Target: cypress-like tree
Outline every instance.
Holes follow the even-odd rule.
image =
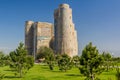
[[[62,54],[60,58],[59,56],[58,63],[59,70],[67,72],[66,71],[72,68],[72,61],[70,57],[66,54]]]
[[[81,73],[85,75],[84,76],[88,77],[85,79],[90,80],[95,80],[96,77],[95,76],[98,72],[99,74],[103,71],[103,67],[102,69],[101,64],[102,64],[104,59],[103,58],[99,53],[96,47],[93,46],[91,42],[83,49],[82,54],[80,60],[81,67],[79,68]]]
[[[37,54],[37,59],[45,58],[45,61],[48,65],[51,71],[52,70],[54,69],[55,60],[55,57],[52,49],[47,47],[43,47],[45,46],[41,47],[40,48]]]
[[[16,74],[19,73],[20,77],[24,77],[23,76],[34,64],[34,58],[31,56],[27,55],[27,51],[26,48],[25,48],[23,43],[20,43],[18,47],[15,51],[10,52],[10,56],[11,62],[10,67],[16,71],[18,73],[14,73]]]

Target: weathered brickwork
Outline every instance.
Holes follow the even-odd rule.
[[[72,21],[72,10],[69,6],[68,4],[63,4],[59,5],[59,8],[54,11],[54,19],[55,23],[54,21],[55,33],[55,49],[56,53],[65,54],[63,53],[67,54],[72,57],[76,55],[78,55],[78,46],[77,37],[77,33],[74,27],[74,25]]]
[[[30,54],[35,56],[38,51],[38,50],[41,46],[45,46],[50,47],[55,50],[54,51],[55,53],[64,54],[64,53],[67,54],[72,57],[78,55],[78,46],[77,35],[77,31],[75,29],[74,24],[72,20],[72,10],[69,6],[68,4],[61,4],[60,6],[59,4],[58,10],[57,8],[54,12],[54,26],[53,28],[53,24],[44,22],[40,22],[26,21],[25,28],[25,44],[27,49],[29,53]]]
[[[49,45],[51,40],[53,37],[53,24],[44,22],[40,22],[26,21],[25,30],[25,44],[28,51],[30,55],[36,55],[36,54],[41,46],[45,46],[50,47],[50,45]]]

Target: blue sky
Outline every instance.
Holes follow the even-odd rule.
[[[101,51],[108,51],[114,54],[115,55],[119,55],[120,51],[120,7],[120,0],[0,0],[0,50],[3,50],[4,52],[8,52],[16,48],[17,47],[19,42],[22,41],[24,42],[24,25],[26,20],[38,21],[43,22],[47,22],[54,23],[54,20],[53,15],[54,9],[58,8],[58,5],[62,3],[66,3],[69,4],[73,11],[73,21],[75,25],[76,30],[77,30],[79,46],[80,54],[84,46],[90,42],[94,42],[92,43],[97,46],[97,48]]]

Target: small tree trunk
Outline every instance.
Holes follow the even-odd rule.
[[[20,77],[22,77],[22,69],[21,64],[19,69],[20,73]]]
[[[94,77],[92,77],[92,80],[94,80]]]
[[[53,66],[51,65],[49,65],[50,70],[53,70]]]
[[[22,77],[22,70],[20,70],[20,77]]]
[[[91,76],[92,80],[94,80],[95,79],[93,73]]]

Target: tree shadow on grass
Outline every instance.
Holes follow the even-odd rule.
[[[66,76],[81,76],[83,75],[77,74],[66,74]]]
[[[40,67],[43,69],[48,69],[48,67]]]
[[[35,78],[30,79],[32,80],[48,80],[46,78],[42,77],[37,77]]]
[[[3,70],[6,71],[12,71],[12,72],[17,70]]]
[[[54,71],[54,70],[51,72],[58,72],[61,73],[59,72],[64,73],[61,71]]]
[[[15,76],[6,76],[3,78],[19,78],[21,77]]]

